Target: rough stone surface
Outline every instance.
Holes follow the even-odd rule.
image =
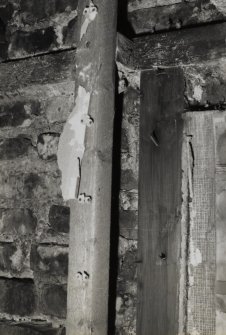
[[[28,1],[24,0],[19,2],[15,0],[13,1],[8,1],[0,5],[0,39],[1,45],[0,60],[25,57],[29,55],[39,54],[61,49],[75,47],[74,36],[73,36],[76,30],[77,16],[77,1],[71,1],[55,0],[50,2],[40,1],[38,5],[35,0]]]
[[[128,19],[135,34],[152,33],[163,30],[180,29],[187,26],[192,26],[212,22],[221,21],[225,19],[226,12],[224,0],[211,0],[175,1],[160,1],[149,1],[144,0],[138,1],[129,0],[128,3]]]
[[[51,230],[64,233],[68,233],[69,231],[70,212],[70,208],[69,207],[53,205],[54,206],[51,206],[49,213],[49,219],[50,229],[53,229]]]
[[[33,273],[30,268],[29,260],[30,254],[30,247],[29,243],[25,242],[19,242],[15,243],[0,243],[0,276],[12,278],[12,277],[17,278],[33,278]]]
[[[36,115],[36,116],[40,114],[40,103],[37,101],[18,101],[14,103],[7,103],[0,106],[0,127],[26,127],[30,125],[32,121],[32,117]]]
[[[0,334],[3,335],[65,335],[65,328],[61,327],[53,328],[52,325],[44,322],[40,322],[32,323],[24,322],[16,323],[8,321],[2,320],[0,323]]]
[[[31,257],[31,267],[34,271],[43,273],[44,275],[51,276],[67,276],[68,270],[68,248],[64,247],[54,246],[34,246],[36,245],[32,246]]]
[[[219,61],[209,64],[201,64],[197,66],[192,66],[184,68],[185,74],[186,86],[185,97],[189,107],[195,106],[196,109],[199,106],[204,107],[208,109],[220,109],[225,106],[226,96],[226,74],[225,76],[226,59],[220,59]]]
[[[26,316],[32,315],[35,311],[36,306],[35,289],[33,281],[29,280],[23,281],[25,280],[5,279],[0,279],[0,302],[1,300],[0,308],[0,312],[9,314],[13,315]]]
[[[20,137],[15,138],[11,138],[1,139],[0,142],[0,159],[3,160],[8,160],[17,158],[28,154],[29,149],[31,146],[31,142],[28,138],[20,136]]]
[[[56,157],[58,146],[59,138],[60,134],[50,133],[46,133],[44,134],[40,134],[38,137],[37,147],[38,153],[41,158],[45,160],[48,159],[56,159]]]
[[[32,235],[34,234],[37,226],[37,219],[34,215],[31,209],[0,209],[0,234],[6,236],[15,236],[13,237]]]
[[[121,166],[120,199],[119,230],[120,235],[119,244],[119,257],[118,280],[117,290],[116,313],[116,335],[136,334],[136,294],[137,290],[136,283],[136,273],[137,231],[138,217],[137,219],[138,201],[138,169],[139,147],[139,116],[140,100],[139,91],[133,88],[129,85],[123,96],[122,126],[121,147]]]
[[[118,285],[117,294],[118,292],[116,308],[117,313],[116,322],[116,335],[124,335],[128,334],[135,335],[136,333],[136,297],[137,291],[136,276],[137,278],[136,269],[136,259],[137,245],[135,241],[129,241],[126,239],[121,237],[119,241],[119,266]]]
[[[40,301],[41,312],[47,315],[50,315],[62,318],[66,318],[66,313],[67,293],[67,289],[66,285],[46,285],[42,287],[42,292],[41,296]]]

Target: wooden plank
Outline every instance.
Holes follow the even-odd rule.
[[[216,334],[215,329],[216,320],[215,309],[215,288],[216,266],[216,233],[215,210],[215,163],[214,142],[213,117],[216,111],[206,111],[204,112],[189,112],[184,115],[184,135],[182,164],[183,176],[183,207],[182,218],[187,219],[187,243],[187,266],[185,302],[186,303],[185,318],[185,334],[192,334],[192,333],[209,335]]]
[[[39,84],[56,83],[62,82],[66,80],[73,80],[74,74],[72,70],[74,66],[76,51],[62,51],[62,52],[45,55],[23,59],[15,61],[11,61],[4,63],[0,63],[0,92],[8,92],[20,89],[26,87]]]
[[[183,97],[184,85],[183,72],[179,69],[165,69],[161,71],[143,71],[141,77],[141,100],[140,149],[139,196],[139,226],[138,230],[139,242],[138,293],[138,310],[137,331],[138,335],[178,335],[179,321],[179,285],[181,232],[180,227],[180,212],[182,199],[181,188],[181,156],[183,132],[183,123],[181,115],[184,108],[184,101]]]
[[[85,150],[81,163],[81,176],[79,193],[91,196],[90,201],[85,203],[79,202],[76,193],[70,201],[71,212],[70,225],[68,294],[67,335],[106,335],[108,331],[108,308],[109,274],[110,236],[111,212],[111,187],[112,165],[113,128],[115,92],[115,72],[116,31],[117,11],[117,1],[108,2],[100,0],[95,0],[95,7],[91,1],[84,14],[86,4],[83,0],[79,2],[78,11],[78,17],[80,29],[78,33],[80,42],[78,46],[76,61],[78,65],[77,70],[77,83],[80,91],[85,91],[85,96],[90,94],[88,113],[93,121],[90,127],[87,126],[84,146]],[[81,109],[85,108],[83,100],[79,101],[79,94],[76,100]],[[87,17],[91,11],[92,21]],[[98,10],[97,16],[92,14]],[[65,166],[71,162],[65,161]],[[75,158],[69,156],[69,160]]]
[[[226,327],[226,261],[225,257],[226,251],[226,245],[225,241],[226,237],[226,112],[215,113],[214,121],[215,141],[215,146],[216,160],[215,164],[216,170],[216,229],[217,227],[216,236],[216,307],[216,335],[220,335],[224,334]]]
[[[129,3],[129,8],[128,19],[136,35],[137,34],[152,33],[157,31],[177,29],[183,28],[189,26],[195,26],[206,23],[221,21],[226,18],[225,14],[213,5],[213,3],[209,0],[194,0],[192,1],[183,1],[171,2],[167,1],[164,5],[154,4],[150,6],[153,3],[144,1],[137,3],[136,1],[133,7],[131,1]]]
[[[134,65],[136,68],[149,69],[155,66],[173,66],[195,64],[206,61],[209,62],[219,59],[226,56],[226,42],[225,38],[226,32],[226,23],[218,23],[199,27],[183,29],[178,31],[173,31],[165,33],[154,34],[144,37],[139,37],[134,39]]]

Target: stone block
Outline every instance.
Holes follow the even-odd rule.
[[[8,160],[15,159],[19,157],[24,156],[28,154],[30,148],[32,148],[30,139],[22,136],[19,136],[15,138],[10,138],[0,139],[0,160]]]
[[[37,224],[37,220],[32,211],[33,210],[27,209],[19,209],[15,208],[17,209],[0,209],[0,235],[19,237],[20,236],[26,236],[34,234],[36,229]]]
[[[22,322],[15,322],[4,320],[3,319],[1,323],[0,321],[0,334],[3,335],[65,335],[65,328],[61,327],[54,328],[50,325],[52,324],[47,324],[44,322]]]
[[[29,259],[30,255],[30,243],[26,242],[19,242],[15,243],[0,243],[0,276],[11,278],[11,277],[20,278],[33,278],[33,273],[30,269]]]
[[[78,1],[66,0],[68,1],[58,0],[44,1],[42,0],[37,3],[35,0],[22,0],[19,4],[17,0],[13,0],[8,3],[3,4],[0,8],[0,40],[1,44],[0,59],[20,58],[29,55],[44,53],[59,49],[73,47],[75,44],[74,38],[76,29],[77,17],[77,5]]]
[[[68,247],[61,247],[56,245],[52,246],[33,245],[31,252],[31,268],[36,272],[42,273],[49,276],[61,276],[65,277],[68,273]]]
[[[49,229],[53,230],[53,232],[65,233],[69,233],[70,213],[70,208],[65,206],[53,205],[52,205],[49,212],[49,223],[51,228]]]
[[[0,309],[0,313],[7,313],[12,315],[27,316],[32,315],[35,311],[36,306],[35,289],[34,284],[32,280],[28,280],[6,279],[0,278],[0,302],[1,300]]]
[[[69,116],[72,109],[74,105],[74,96],[73,87],[69,87],[67,91],[71,90],[71,94],[66,96],[57,96],[53,98],[48,100],[46,104],[45,110],[47,118],[51,123],[58,122],[65,122]]]
[[[26,127],[30,125],[32,121],[32,116],[36,116],[40,115],[41,110],[40,109],[40,103],[37,101],[16,101],[18,102],[7,104],[2,104],[0,107],[0,127]]]
[[[138,210],[138,196],[137,192],[120,191],[120,209],[123,210],[136,210],[134,211]]]
[[[43,133],[38,136],[37,147],[38,153],[41,158],[45,160],[56,159],[57,155],[58,144],[59,140],[60,134],[54,133]]]
[[[8,171],[2,168],[0,174],[0,196],[5,199],[5,198],[17,200],[21,201],[26,199],[36,201],[42,200],[43,201],[51,198],[52,200],[54,199],[61,198],[60,179],[60,173],[57,171],[45,173],[24,173],[18,172]]]
[[[208,109],[221,109],[225,105],[226,97],[226,77],[224,69],[225,69],[226,63],[225,59],[220,59],[216,62],[211,64],[204,64],[196,66],[191,66],[184,69],[186,84],[185,98],[189,106],[197,109],[198,106],[205,107]]]
[[[138,188],[138,184],[137,175],[136,171],[135,171],[131,169],[121,170],[121,183],[120,185],[121,189],[130,191]]]
[[[138,218],[137,211],[120,211],[119,217],[120,235],[127,239],[136,240],[137,240],[138,230]]]
[[[66,285],[44,285],[41,290],[41,294],[40,303],[41,311],[43,314],[64,318],[66,317],[67,301],[67,289]]]

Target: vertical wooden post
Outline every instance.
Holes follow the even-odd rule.
[[[180,212],[182,202],[181,185],[181,160],[183,136],[183,127],[182,112],[184,108],[184,101],[183,97],[184,87],[183,73],[181,69],[171,69],[143,71],[141,75],[141,94],[140,147],[139,188],[139,206],[138,251],[139,255],[138,280],[137,335],[177,335],[179,326],[179,293],[181,233]]]
[[[84,145],[85,150],[81,163],[81,175],[79,193],[92,197],[90,202],[81,203],[76,199],[70,201],[71,212],[69,266],[68,293],[67,335],[86,335],[90,334],[107,335],[108,321],[109,250],[110,242],[111,185],[114,106],[114,88],[115,84],[114,67],[116,37],[117,1],[98,0],[91,2],[80,0],[78,12],[81,29],[79,35],[80,42],[77,51],[77,75],[76,84],[90,94],[88,114],[93,121],[92,127],[86,128],[86,135]],[[97,11],[97,15],[92,15],[92,11]]]

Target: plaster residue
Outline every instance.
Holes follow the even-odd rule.
[[[85,35],[89,25],[92,21],[94,21],[98,12],[97,5],[96,7],[92,1],[91,0],[89,6],[86,6],[83,12],[83,14],[85,18],[82,24],[81,29],[80,36],[80,40],[82,39],[83,35]]]
[[[62,195],[65,201],[76,198],[76,194],[77,188],[79,182],[80,174],[80,166],[79,162],[81,162],[85,149],[84,145],[86,124],[80,121],[84,118],[84,115],[88,115],[89,106],[90,100],[90,93],[85,90],[82,86],[79,86],[78,93],[75,106],[71,114],[64,127],[63,133],[61,135],[59,142],[57,158],[59,167],[62,173],[62,180],[61,185]]]
[[[218,10],[223,14],[226,14],[226,4],[225,0],[211,0],[211,3],[215,5]]]
[[[195,267],[196,267],[200,264],[202,263],[202,255],[199,249],[195,247],[192,241],[190,241],[190,264]]]
[[[131,69],[125,66],[119,62],[117,62],[117,67],[119,75],[119,77],[123,75],[126,79],[131,87],[139,91],[140,89],[140,77],[141,71],[137,70]]]
[[[226,313],[220,312],[222,311],[217,310],[216,313],[216,335],[225,335],[226,323]]]
[[[203,93],[203,90],[201,86],[199,85],[198,85],[194,87],[194,90],[193,97],[196,101],[201,102]]]
[[[194,327],[192,331],[191,330],[191,335],[200,335],[200,334]]]

